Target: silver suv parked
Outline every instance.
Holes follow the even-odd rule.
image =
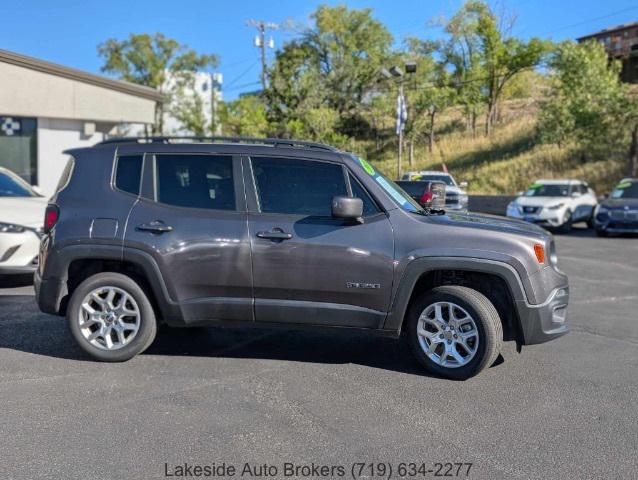
[[[434,214],[424,209],[365,160],[322,144],[270,139],[175,139],[165,137],[145,139],[113,139],[89,148],[70,150],[70,162],[48,207],[35,281],[38,303],[43,312],[66,316],[74,338],[95,360],[124,361],[144,351],[154,339],[159,322],[174,326],[222,325],[345,328],[406,339],[420,364],[432,373],[464,380],[493,364],[504,341],[513,340],[519,345],[546,342],[567,332],[566,315],[569,293],[567,278],[558,268],[553,239],[544,229],[519,221],[472,215]]]

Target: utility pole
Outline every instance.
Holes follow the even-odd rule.
[[[276,30],[280,27],[278,24],[271,22],[266,22],[262,20],[252,20],[252,19],[247,22],[249,26],[257,27],[258,33],[254,40],[254,45],[260,49],[261,65],[261,81],[263,90],[267,89],[267,71],[266,48],[274,48],[274,42],[272,36],[266,44],[266,30]]]

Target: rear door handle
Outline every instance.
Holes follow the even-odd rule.
[[[265,239],[278,240],[287,240],[292,238],[292,234],[281,231],[274,230],[272,231],[263,231],[256,233],[257,237]]]
[[[157,233],[159,234],[169,232],[173,230],[173,227],[166,225],[161,221],[154,221],[149,223],[145,223],[137,225],[136,229],[140,231],[147,231],[153,233]]]

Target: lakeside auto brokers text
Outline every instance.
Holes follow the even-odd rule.
[[[329,465],[312,463],[308,464],[297,464],[290,462],[285,462],[279,465],[271,464],[254,464],[247,462],[238,467],[234,464],[223,462],[214,462],[210,464],[186,463],[172,464],[164,463],[164,477],[169,478],[233,478],[231,477],[268,479],[283,478],[338,478],[347,477],[356,480],[361,478],[372,479],[376,478],[389,480],[393,478],[462,477],[468,478],[473,464],[468,462],[403,462],[399,463],[377,462],[354,462],[349,464]]]

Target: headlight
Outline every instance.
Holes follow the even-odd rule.
[[[468,202],[468,195],[459,195],[459,203],[462,204],[467,204]]]
[[[7,223],[0,223],[0,233],[21,233],[25,231],[25,227],[19,225]]]
[[[546,207],[549,210],[556,210],[561,208],[566,204],[562,203],[560,203],[558,204]]]

